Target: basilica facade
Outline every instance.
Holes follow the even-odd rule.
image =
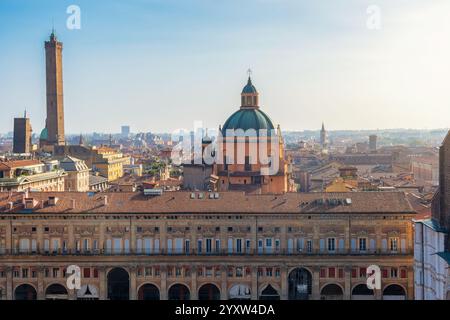
[[[259,94],[250,77],[241,94],[241,107],[226,120],[223,127],[219,128],[220,134],[218,144],[220,152],[219,161],[214,167],[214,174],[217,178],[216,189],[220,191],[242,191],[260,194],[279,194],[295,190],[291,176],[290,160],[285,158],[284,145],[280,126],[275,127],[269,116],[260,109]]]

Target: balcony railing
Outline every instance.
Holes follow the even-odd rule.
[[[313,250],[312,252],[302,251],[296,251],[288,249],[270,250],[265,250],[251,249],[244,252],[231,252],[227,249],[215,250],[209,252],[193,250],[188,251],[172,249],[173,250],[162,249],[150,252],[143,250],[94,249],[92,250],[77,250],[67,249],[51,250],[39,249],[35,250],[7,249],[0,249],[0,255],[27,256],[31,255],[50,256],[343,256],[341,255],[368,256],[375,255],[379,256],[383,255],[404,256],[413,255],[413,250],[398,251],[368,250],[363,251],[353,250],[338,250],[334,251],[320,250]]]

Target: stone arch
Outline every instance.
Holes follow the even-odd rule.
[[[168,300],[190,300],[190,290],[188,286],[184,284],[180,283],[176,283],[171,285],[168,291]]]
[[[321,300],[342,300],[343,298],[344,290],[342,286],[336,283],[330,283],[326,284],[321,288],[320,293]]]
[[[26,283],[25,284],[21,284],[17,286],[14,290],[14,299],[17,300],[37,300],[37,293],[36,289],[33,285]]]
[[[61,284],[57,283],[53,283],[53,284],[48,285],[46,289],[45,290],[45,299],[48,300],[67,300],[68,298],[68,292],[66,288],[66,287]]]
[[[158,286],[152,283],[145,283],[138,287],[138,300],[160,300],[160,290]]]
[[[309,299],[309,298],[312,293],[312,273],[306,268],[302,267],[298,267],[291,270],[288,275],[288,300],[305,300]]]
[[[219,287],[213,283],[207,283],[202,285],[199,289],[198,294],[198,299],[201,300],[220,300],[221,296]]]
[[[110,300],[129,300],[129,295],[130,279],[128,271],[120,267],[110,269],[107,275],[107,298]]]
[[[351,299],[354,300],[374,300],[375,298],[374,290],[368,288],[366,283],[360,283],[355,285],[352,289],[351,294]]]
[[[385,286],[382,292],[383,296],[383,300],[406,300],[406,290],[402,285],[395,283],[393,283]]]

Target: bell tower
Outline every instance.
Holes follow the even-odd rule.
[[[53,30],[48,41],[45,42],[46,64],[46,72],[47,110],[46,127],[48,135],[48,139],[46,143],[50,145],[65,145],[64,120],[63,91],[62,57],[63,44],[57,40],[57,39]]]

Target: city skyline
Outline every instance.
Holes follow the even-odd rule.
[[[246,69],[253,69],[253,79],[261,94],[261,106],[284,131],[317,130],[324,120],[327,130],[409,128],[427,129],[448,127],[446,106],[450,96],[445,89],[445,76],[450,70],[448,59],[450,48],[440,37],[450,30],[450,23],[445,20],[445,9],[450,5],[437,0],[427,3],[426,11],[417,0],[406,4],[392,4],[379,0],[382,22],[381,30],[369,30],[366,25],[368,1],[352,1],[344,5],[332,4],[333,12],[323,5],[313,5],[300,1],[256,1],[238,6],[234,1],[212,6],[200,1],[187,5],[177,1],[140,1],[125,5],[115,1],[92,4],[80,0],[82,26],[80,30],[69,30],[65,27],[68,2],[55,5],[47,1],[37,4],[26,1],[4,1],[1,5],[0,26],[7,32],[0,34],[0,40],[5,45],[4,58],[0,63],[1,104],[6,116],[0,120],[4,132],[12,131],[12,118],[28,110],[35,134],[45,126],[45,64],[43,43],[49,36],[53,19],[57,36],[64,44],[63,52],[66,130],[70,133],[101,131],[108,132],[126,123],[135,131],[170,132],[178,128],[191,129],[195,120],[202,120],[206,128],[217,128],[225,117],[239,105],[239,92],[246,79]],[[191,25],[188,31],[182,28],[183,23]],[[119,21],[107,22],[112,15]]]

